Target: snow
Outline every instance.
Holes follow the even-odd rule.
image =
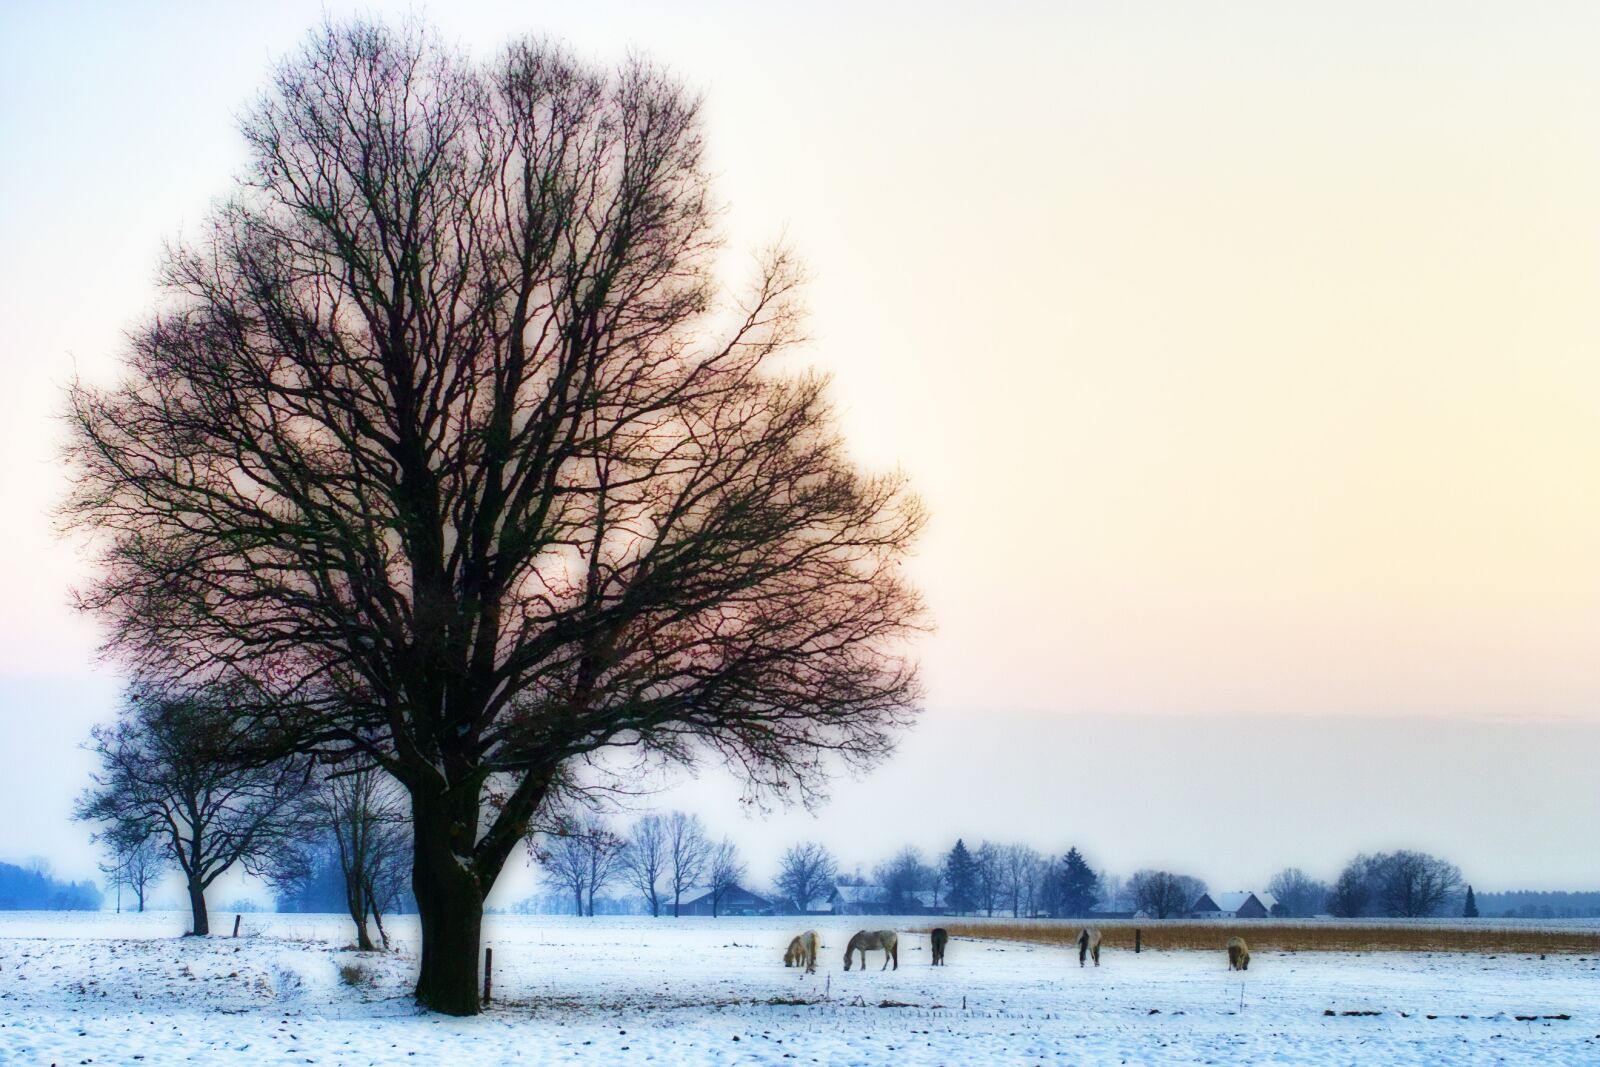
[[[862,919],[678,919],[490,916],[485,939],[494,950],[496,1004],[480,1018],[458,1019],[421,1013],[409,1001],[415,922],[396,918],[402,952],[375,956],[347,951],[350,924],[334,916],[245,915],[242,937],[180,938],[185,915],[0,913],[0,1063],[501,1064],[894,1064],[1177,1063],[1592,1064],[1600,1061],[1600,957],[1255,953],[1249,973],[1228,973],[1222,952],[1105,952],[1101,968],[1081,968],[1069,949],[958,939],[950,944],[947,968],[931,968],[925,935],[903,936],[899,971],[880,972],[881,955],[872,953],[867,971],[842,972],[843,944]],[[781,966],[787,939],[809,924],[821,931],[824,949],[815,977]],[[356,986],[340,979],[345,965],[363,969]],[[212,925],[231,931],[233,916],[217,914]]]

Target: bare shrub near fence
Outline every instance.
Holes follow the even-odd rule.
[[[1143,950],[1219,950],[1231,936],[1247,936],[1253,952],[1456,952],[1530,954],[1545,953],[1600,954],[1600,930],[1585,929],[1394,924],[1187,921],[1100,922],[1104,948],[1133,952],[1135,929],[1141,931]],[[1074,949],[1081,925],[1049,922],[968,923],[945,922],[951,937],[1038,943]]]

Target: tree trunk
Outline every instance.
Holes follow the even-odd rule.
[[[188,888],[192,912],[192,933],[197,936],[209,936],[209,922],[203,886],[198,878],[191,878],[188,883]]]
[[[477,876],[452,849],[452,829],[457,826],[475,826],[477,813],[475,803],[468,818],[465,804],[450,805],[448,797],[413,795],[414,835],[413,885],[422,934],[421,958],[415,996],[419,1004],[431,1010],[458,1016],[476,1015],[481,1009],[477,987],[477,974],[484,895]],[[458,820],[452,807],[463,808]]]
[[[360,874],[349,870],[345,870],[346,884],[347,909],[355,924],[357,932],[357,950],[365,952],[374,950],[367,926],[368,903]]]

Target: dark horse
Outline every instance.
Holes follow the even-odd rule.
[[[933,928],[930,933],[932,949],[932,965],[937,966],[944,965],[944,955],[949,936],[948,931],[944,928]]]

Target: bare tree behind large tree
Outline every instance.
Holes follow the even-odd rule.
[[[602,818],[592,813],[582,818],[563,819],[548,836],[548,843],[540,852],[547,879],[553,884],[572,893],[576,915],[593,917],[596,895],[620,874],[626,842],[609,829]]]
[[[667,852],[664,819],[658,813],[640,817],[631,827],[626,846],[621,857],[622,876],[643,898],[653,917],[660,916],[661,892],[661,881],[667,866]]]
[[[262,767],[241,765],[218,755],[229,751],[235,727],[222,707],[197,694],[181,700],[158,700],[136,691],[131,693],[118,724],[94,729],[92,748],[102,764],[89,789],[78,800],[74,814],[77,819],[98,823],[113,840],[160,839],[171,862],[184,877],[192,911],[192,934],[209,934],[205,889],[236,863],[253,873],[265,873],[281,862],[281,854],[304,835],[309,824],[307,798],[312,769],[308,758],[287,758]]]
[[[710,894],[713,918],[717,916],[731,892],[739,887],[747,872],[747,867],[740,857],[737,847],[726,835],[710,849],[708,857],[706,883]]]
[[[118,889],[117,908],[121,910],[120,889],[125,886],[134,893],[138,912],[144,912],[149,889],[167,866],[167,857],[156,834],[143,821],[113,823],[99,838],[107,845],[110,854],[108,862],[101,865],[101,870],[108,876],[108,886]]]
[[[109,648],[142,678],[175,686],[235,674],[258,688],[249,757],[310,750],[377,761],[409,791],[415,824],[414,887],[423,931],[417,998],[435,1010],[474,1014],[483,899],[532,822],[578,780],[572,764],[617,751],[685,761],[705,752],[730,761],[756,791],[814,797],[831,753],[864,765],[882,758],[915,711],[918,684],[904,644],[921,625],[921,605],[899,568],[923,515],[898,476],[863,476],[847,460],[817,376],[779,376],[769,364],[799,337],[795,267],[784,252],[765,258],[747,294],[731,298],[711,271],[716,244],[696,99],[644,60],[602,71],[542,42],[514,42],[491,63],[473,63],[424,30],[359,23],[322,28],[279,71],[241,125],[252,157],[233,197],[166,263],[166,301],[134,336],[124,385],[72,389],[74,489],[66,510],[96,546],[103,567],[82,601],[109,623]]]
[[[699,884],[705,872],[710,848],[699,816],[675,810],[667,818],[665,828],[668,883],[673,893],[673,916],[679,917],[682,896]]]

